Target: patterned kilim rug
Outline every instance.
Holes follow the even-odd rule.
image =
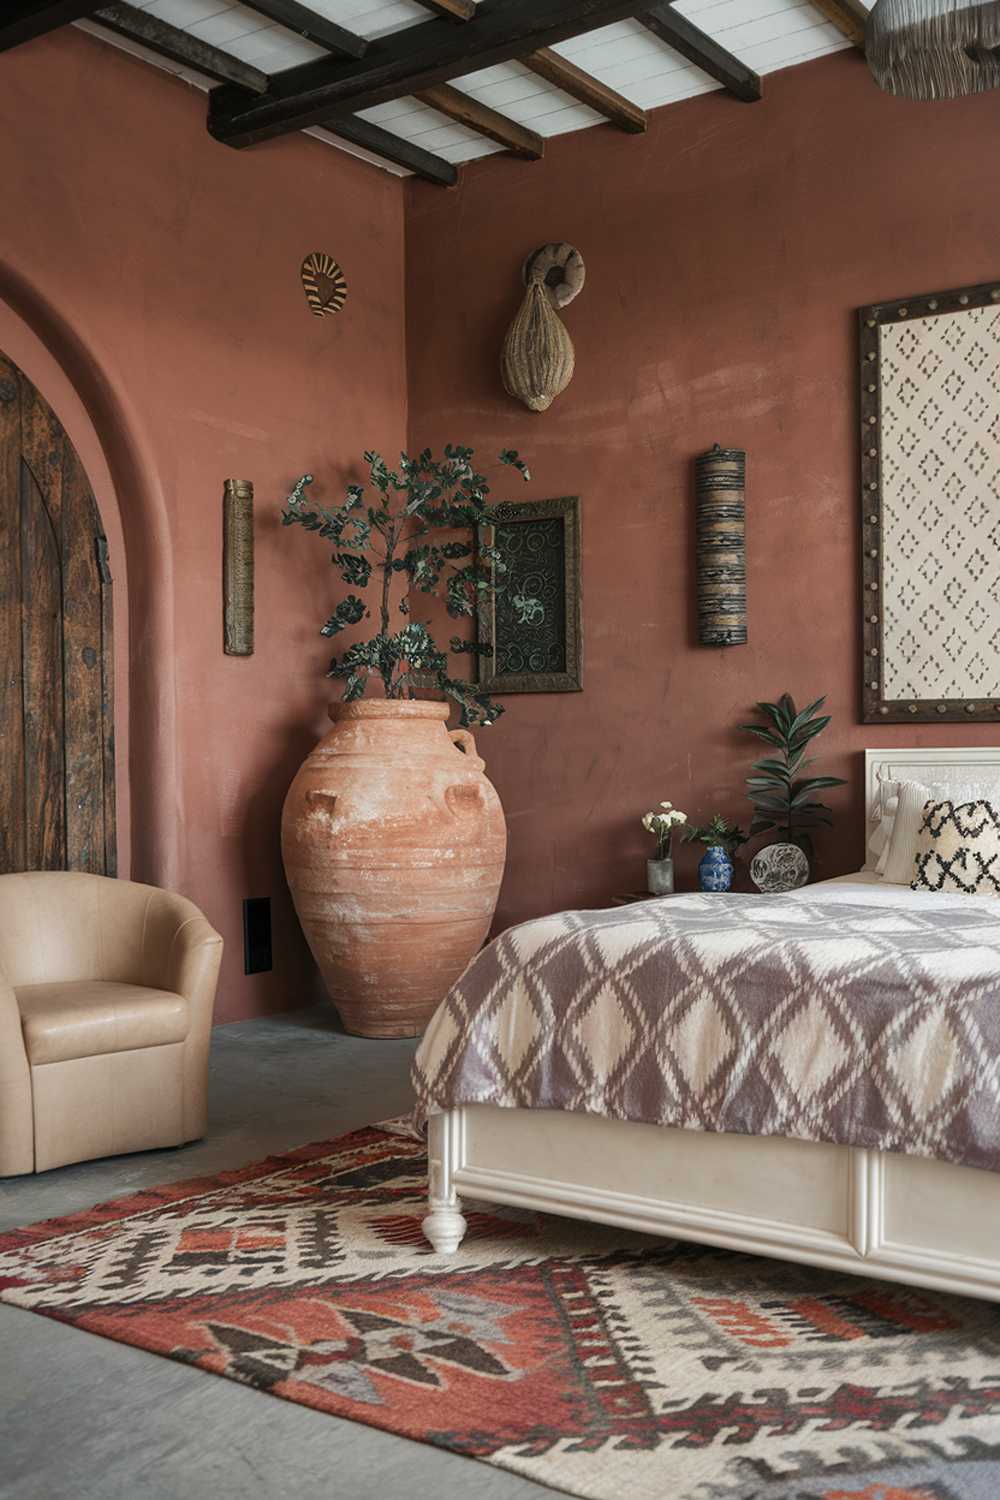
[[[1000,1307],[504,1209],[467,1210],[470,1233],[456,1257],[438,1257],[422,1240],[425,1148],[398,1126],[368,1129],[220,1176],[164,1187],[0,1237],[0,1299],[316,1408],[484,1460],[572,1494],[606,1500],[993,1500],[1000,1494]]]

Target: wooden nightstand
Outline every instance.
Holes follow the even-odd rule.
[[[697,892],[676,891],[660,896],[655,896],[647,892],[632,892],[621,895],[614,896],[611,901],[611,906],[621,906],[654,899],[667,899],[688,894],[693,894]]]

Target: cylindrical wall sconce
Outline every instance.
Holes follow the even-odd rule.
[[[745,488],[746,451],[724,449],[717,443],[710,451],[699,456],[696,462],[698,627],[699,643],[708,646],[729,646],[747,643]]]
[[[228,479],[224,481],[223,548],[224,608],[224,650],[227,655],[252,656],[254,648],[254,568],[253,483],[246,480]]]

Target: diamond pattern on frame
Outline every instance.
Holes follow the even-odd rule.
[[[1000,490],[1000,413],[996,412],[1000,380],[1000,309],[991,306],[885,325],[880,330],[882,394],[882,443],[884,630],[884,696],[888,699],[955,699],[1000,698],[1000,660],[992,650],[985,661],[982,646],[1000,631],[1000,528],[996,515]],[[922,624],[919,639],[912,630],[913,616]]]

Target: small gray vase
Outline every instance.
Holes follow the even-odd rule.
[[[647,889],[650,895],[659,896],[674,894],[674,869],[672,857],[663,859],[647,859]]]

